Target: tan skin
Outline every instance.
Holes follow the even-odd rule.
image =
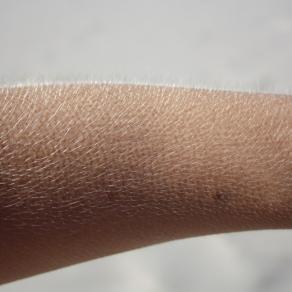
[[[0,284],[80,262],[144,246],[176,239],[207,234],[247,230],[292,228],[292,97],[285,95],[255,94],[152,86],[75,84],[70,85],[13,87],[0,89]]]

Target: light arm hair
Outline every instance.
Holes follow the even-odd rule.
[[[207,234],[248,230],[292,227],[292,96],[282,95],[260,94],[154,86],[91,84],[73,84],[69,85],[24,86],[0,89],[0,283],[6,282],[76,263],[131,249],[175,239]]]

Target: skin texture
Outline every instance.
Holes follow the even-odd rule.
[[[286,228],[292,228],[292,96],[283,95],[255,94],[153,86],[90,84],[73,84],[69,85],[26,86],[0,89],[0,284],[76,263],[139,247],[176,239],[207,234],[248,230]]]

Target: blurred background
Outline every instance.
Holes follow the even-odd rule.
[[[170,84],[187,86],[238,90],[292,93],[292,0],[223,0],[219,1],[197,0],[127,0],[123,1],[97,0],[68,0],[32,1],[0,0],[0,85],[26,83],[83,81]],[[215,235],[177,241],[128,252],[92,261],[1,286],[0,292],[28,291],[105,291],[134,292],[210,291],[223,292],[236,291],[292,291],[292,231],[278,231],[262,231]]]

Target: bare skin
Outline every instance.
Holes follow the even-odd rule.
[[[80,262],[144,246],[176,239],[207,234],[248,230],[292,228],[292,97],[284,95],[254,94],[151,86],[119,85],[74,85],[2,88],[0,94],[0,284]]]

